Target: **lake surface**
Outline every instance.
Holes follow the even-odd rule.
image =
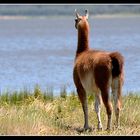
[[[11,91],[20,90],[25,88],[32,90],[36,84],[39,84],[42,90],[46,90],[47,88],[53,87],[54,91],[59,92],[62,87],[66,86],[69,91],[75,90],[72,75],[75,53],[77,45],[77,32],[74,26],[74,17],[64,17],[58,18],[47,17],[45,18],[38,18],[16,19],[0,19],[0,87],[1,91],[9,90]],[[132,91],[140,91],[140,27],[140,17],[133,16],[135,17],[127,17],[105,18],[95,18],[93,17],[89,19],[90,25],[90,44],[91,48],[92,48],[110,51],[118,51],[122,53],[125,58],[125,83],[123,87],[123,92]]]

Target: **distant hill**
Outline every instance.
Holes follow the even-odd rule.
[[[140,14],[140,5],[15,5],[11,4],[13,5],[0,5],[0,15],[16,15],[33,16],[39,16],[56,15],[73,15],[74,13],[74,9],[77,9],[81,14],[82,10],[84,13],[84,9],[88,9],[91,15],[92,13],[93,15],[100,14],[110,14],[123,13]]]

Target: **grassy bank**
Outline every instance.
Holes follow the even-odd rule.
[[[15,92],[11,94],[7,92],[0,95],[0,135],[140,135],[140,112],[139,108],[140,102],[140,96],[137,94],[129,94],[123,97],[123,108],[121,114],[121,130],[113,130],[113,129],[109,132],[105,131],[107,118],[104,106],[102,106],[101,118],[103,123],[103,131],[97,131],[97,121],[96,116],[93,105],[94,101],[93,102],[94,96],[89,96],[88,98],[89,102],[88,107],[89,105],[89,124],[91,127],[95,126],[95,130],[91,132],[86,132],[80,133],[75,130],[79,128],[83,127],[83,114],[82,110],[81,105],[77,96],[73,91],[70,95],[67,95],[66,89],[62,90],[59,97],[53,97],[53,91],[49,90],[43,93],[39,87],[40,86],[35,86],[34,92],[30,93],[30,92],[26,90],[19,92]],[[113,122],[115,121],[115,117],[113,113]]]

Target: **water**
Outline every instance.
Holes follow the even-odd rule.
[[[59,92],[61,87],[66,86],[69,91],[71,91],[75,89],[72,76],[73,65],[77,42],[77,32],[74,26],[74,17],[64,17],[58,18],[47,17],[45,18],[38,18],[16,19],[12,19],[6,20],[0,19],[0,87],[1,91],[8,89],[12,91],[19,90],[23,89],[25,87],[32,90],[36,84],[39,84],[42,90],[44,90],[48,87],[53,87],[54,90]],[[91,29],[90,32],[90,46],[93,48],[110,51],[118,51],[122,53],[125,58],[125,83],[123,87],[123,92],[132,91],[140,91],[140,79],[139,81],[140,73],[140,27],[139,29],[140,21],[140,17],[118,17],[116,18],[90,18],[89,20]]]

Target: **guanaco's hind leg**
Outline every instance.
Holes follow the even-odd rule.
[[[77,90],[78,95],[81,102],[84,114],[84,122],[85,120],[84,126],[84,130],[82,131],[89,129],[88,120],[88,109],[87,96],[85,91],[82,86],[80,87],[78,87]]]
[[[119,77],[117,77],[113,79],[112,82],[112,93],[114,101],[115,114],[116,118],[116,125],[115,123],[116,127],[117,128],[118,128],[120,124],[119,125],[120,121],[119,119],[120,119],[121,102],[121,98],[122,92],[121,94],[122,90],[121,92],[122,88],[122,86],[121,79]]]
[[[97,125],[98,130],[102,130],[102,124],[100,115],[101,105],[102,103],[101,94],[99,93],[95,95],[95,104],[94,108],[95,106],[95,111],[97,115],[98,123],[98,127]]]
[[[111,129],[111,125],[112,113],[112,106],[111,102],[109,98],[109,90],[105,89],[107,90],[103,90],[101,91],[102,99],[106,108],[108,120],[107,125],[107,130],[110,130]]]
[[[101,92],[103,102],[106,108],[107,115],[108,119],[107,125],[107,129],[111,129],[111,124],[112,110],[112,106],[111,102],[109,98],[109,92],[110,80],[111,72],[109,66],[110,66],[109,63],[110,65],[109,61],[101,59],[100,61],[102,62],[98,63],[98,65],[94,67],[94,73],[96,85],[98,86]]]
[[[89,129],[90,129],[88,123],[88,109],[87,96],[85,91],[80,81],[80,79],[77,72],[76,67],[73,72],[73,76],[75,85],[76,86],[79,99],[82,105],[83,110],[84,114],[84,120],[85,124],[84,122],[84,128],[81,130],[78,131],[83,131]]]

